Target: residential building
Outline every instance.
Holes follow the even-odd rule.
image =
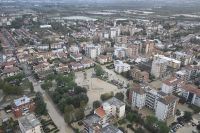
[[[150,109],[155,111],[157,105],[157,101],[159,94],[158,96],[158,91],[153,88],[147,87],[145,87],[146,91],[146,96],[145,103],[146,107]]]
[[[24,116],[18,119],[19,126],[22,133],[42,133],[41,125],[39,120],[36,118],[34,114],[31,114]]]
[[[130,70],[130,65],[126,63],[121,62],[123,61],[117,60],[114,62],[114,68],[115,72],[119,73],[126,72]]]
[[[61,63],[55,68],[56,72],[60,74],[61,73],[69,73],[70,71],[69,67],[67,67],[69,66]]]
[[[72,46],[69,48],[69,52],[75,54],[79,54],[79,47],[77,46]]]
[[[46,62],[42,62],[44,63],[41,63],[35,66],[33,66],[33,70],[35,73],[44,72],[50,70],[52,65],[49,64],[51,63]]]
[[[95,133],[100,132],[102,126],[100,117],[98,115],[94,114],[93,114],[89,116],[85,116],[87,117],[83,120],[84,130],[85,131],[88,133]]]
[[[117,37],[116,38],[116,43],[120,43],[124,44],[128,43],[128,36],[119,36]]]
[[[100,132],[101,133],[123,133],[121,130],[116,127],[112,125],[108,125],[104,127],[103,127]]]
[[[103,64],[107,63],[112,62],[112,56],[106,55],[100,55],[97,57],[97,61],[101,64]]]
[[[100,117],[104,119],[103,123],[104,122],[110,118],[108,117],[114,116],[118,118],[123,118],[125,115],[125,103],[124,103],[118,99],[114,97],[104,102],[101,107],[97,108],[94,112],[96,114]]]
[[[47,28],[51,28],[53,26],[49,25],[40,25],[41,30],[42,29]]]
[[[139,45],[129,45],[126,50],[127,56],[127,57],[132,58],[137,58],[139,54]]]
[[[82,70],[84,68],[82,64],[77,62],[71,62],[70,65],[71,70],[75,71],[80,70]]]
[[[178,100],[178,98],[172,95],[168,95],[170,96],[166,96],[162,98],[158,98],[157,106],[155,111],[156,115],[156,116],[159,120],[163,120],[163,121],[169,118],[174,116],[175,114],[176,107]]]
[[[83,58],[81,54],[76,54],[72,53],[71,52],[70,57],[76,61],[77,62],[82,60]]]
[[[35,104],[32,99],[26,96],[24,96],[20,98],[15,100],[14,101],[14,102],[12,106],[12,112],[14,113],[15,117],[20,117],[24,115],[29,114],[29,113],[34,111],[35,109]]]
[[[5,78],[14,76],[22,72],[21,71],[18,67],[5,67],[2,72],[3,74],[4,79]]]
[[[158,60],[154,60],[152,63],[151,73],[154,77],[155,75],[155,78],[161,78],[165,76],[167,70],[167,66],[168,62],[165,60],[161,59],[156,59]]]
[[[84,130],[85,131],[87,132],[85,133],[124,133],[116,127],[112,125],[111,125],[108,123],[102,124],[100,118],[100,117],[95,114],[91,114],[93,115],[88,116],[83,120]]]
[[[171,58],[167,57],[163,55],[157,55],[159,54],[155,55],[154,56],[154,61],[160,59],[161,59],[167,62],[167,66],[168,66],[175,69],[179,69],[181,65],[181,61]]]
[[[144,90],[142,90],[144,89],[140,87],[142,86],[136,85],[137,86],[133,85],[135,86],[130,90],[132,91],[132,95],[131,98],[132,96],[131,103],[132,103],[131,106],[132,108],[136,108],[135,107],[139,109],[142,109],[145,105],[146,94]]]
[[[48,51],[50,47],[49,48],[49,44],[41,44],[43,45],[38,45],[36,46],[37,50],[46,51]]]
[[[136,68],[132,68],[134,69],[131,69],[131,75],[133,79],[139,81],[144,82],[148,82],[149,80],[149,73],[145,71],[142,71]]]
[[[200,66],[196,65],[189,65],[185,67],[186,72],[188,77],[188,80],[192,79],[193,77],[198,76],[196,75],[200,73]]]
[[[190,80],[189,76],[186,70],[182,69],[184,70],[182,70],[175,72],[175,76],[179,79],[186,81]]]
[[[176,59],[182,62],[180,63],[185,66],[193,63],[194,58],[193,54],[190,54],[183,52],[176,51],[174,54],[175,59]]]
[[[197,106],[200,107],[200,88],[199,90],[196,86],[189,84],[185,84],[187,85],[182,86],[181,96],[185,98],[187,101],[188,102]]]
[[[156,112],[156,117],[160,120],[164,120],[172,116],[174,116],[176,104],[178,100],[176,97],[170,94],[168,95],[165,93],[159,90],[157,90],[149,86],[134,85],[133,89],[129,92],[129,101],[131,101],[131,105],[133,109],[134,108],[142,109],[144,106]]]
[[[86,49],[85,52],[86,50],[86,55],[91,58],[94,59],[98,57],[100,55],[101,51],[101,46],[99,45],[88,45],[87,47],[86,45]]]
[[[161,89],[164,93],[169,94],[175,93],[176,92],[180,92],[181,90],[180,89],[181,87],[184,83],[184,81],[180,79],[175,78],[177,77],[174,77],[167,79],[162,82],[162,86]]]
[[[110,38],[113,38],[111,39],[115,38],[120,35],[120,28],[114,27],[112,28],[110,28]]]
[[[88,59],[84,59],[81,61],[80,62],[82,65],[84,69],[87,68],[93,67],[94,65],[94,61]]]
[[[126,49],[128,48],[122,47],[114,46],[115,50],[114,48],[114,54],[115,58],[120,59],[124,59],[126,56]]]
[[[120,118],[120,119],[124,117],[125,115],[125,103],[124,103],[116,98],[114,97],[113,97],[104,102],[100,107],[94,110],[94,114],[92,115],[87,116],[83,121],[84,129],[87,133],[121,133],[120,130],[119,130],[108,123],[114,118]]]
[[[145,54],[149,55],[153,55],[152,54],[154,50],[154,45],[155,45],[153,40],[146,40],[143,46],[144,46],[144,50]]]
[[[53,49],[62,49],[65,44],[64,42],[60,42],[58,43],[54,43],[50,44],[50,48]]]

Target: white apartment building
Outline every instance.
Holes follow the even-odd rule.
[[[159,98],[157,104],[156,111],[155,109],[156,117],[160,120],[164,120],[162,121],[166,120],[166,119],[171,117],[174,116],[177,102],[178,102],[178,98],[172,95],[168,96],[166,96],[162,98]]]
[[[175,69],[179,69],[181,65],[181,61],[171,58],[167,57],[163,55],[157,55],[159,54],[155,55],[154,56],[154,61],[160,59],[161,59],[167,62],[167,66],[171,67]]]
[[[155,78],[160,78],[164,77],[166,73],[167,67],[168,62],[166,60],[160,59],[156,59],[158,60],[154,60],[152,63],[151,74],[155,76]]]
[[[85,51],[87,56],[93,59],[95,59],[99,54],[100,56],[101,50],[101,46],[99,45],[92,45],[94,44],[90,45],[86,46],[86,47]]]
[[[156,108],[158,96],[158,91],[154,89],[152,89],[149,87],[147,87],[146,90],[146,94],[145,103],[146,107],[147,107],[152,110],[155,110]]]
[[[165,93],[164,92],[153,89],[148,86],[144,87],[136,87],[132,89],[133,91],[134,92],[130,92],[129,99],[131,99],[131,104],[133,108],[135,107],[139,109],[141,109],[145,106],[154,111],[155,111],[156,115],[156,117],[160,120],[164,120],[172,116],[174,116],[176,104],[178,100],[175,96],[171,95],[168,95]]]
[[[120,28],[116,27],[112,27],[114,28],[110,28],[110,38],[115,38],[120,35]]]
[[[172,94],[174,92],[180,92],[181,91],[181,87],[184,82],[183,80],[175,78],[176,77],[172,77],[172,78],[167,79],[162,82],[162,87],[161,88],[164,93],[168,94]]]
[[[117,60],[114,62],[114,66],[115,72],[119,73],[126,72],[130,70],[130,65],[126,63],[121,62],[123,61]]]
[[[114,56],[119,59],[125,58],[126,56],[126,52],[127,48],[123,47],[119,47],[115,46],[114,48],[115,48],[114,52]]]
[[[133,88],[133,90],[131,102],[132,104],[131,103],[132,108],[136,108],[135,107],[139,109],[142,109],[145,105],[146,94],[144,90],[139,88],[141,87],[139,86],[137,86]]]
[[[188,102],[197,106],[200,107],[200,89],[197,88],[197,87],[190,84],[185,84],[187,85],[182,86],[181,96],[185,98],[187,101]]]
[[[72,46],[69,48],[69,52],[75,54],[79,54],[79,47],[77,46]]]
[[[112,98],[104,102],[101,107],[97,108],[94,112],[94,114],[98,115],[102,120],[102,123],[105,123],[111,116],[115,116],[116,117],[121,118],[125,116],[125,103],[124,103],[118,99],[114,97],[112,97]]]
[[[187,54],[183,52],[176,51],[175,54],[175,58],[180,61],[181,61],[181,64],[185,66],[190,64],[193,63],[194,56],[191,54]]]
[[[41,129],[41,125],[39,121],[35,116],[36,115],[30,114],[25,116],[24,116],[18,119],[20,129],[22,133],[42,133]]]

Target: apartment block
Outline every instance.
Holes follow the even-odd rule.
[[[182,86],[181,96],[185,98],[187,101],[188,102],[195,105],[200,107],[200,88],[199,90],[196,86],[189,84],[185,84],[187,85]]]
[[[18,119],[19,126],[22,133],[42,133],[40,121],[36,118],[34,114],[30,114],[25,116],[24,116]]]
[[[114,68],[115,72],[119,73],[126,72],[130,70],[130,65],[126,63],[121,62],[123,61],[117,60],[114,62]]]
[[[132,108],[143,109],[141,108],[146,107],[156,112],[156,117],[160,120],[165,120],[169,118],[170,117],[174,116],[175,111],[177,102],[178,102],[178,98],[173,95],[164,93],[164,92],[157,90],[148,86],[138,86],[134,85],[134,86],[130,92],[129,94],[129,98],[131,101]]]
[[[174,116],[175,114],[176,105],[178,101],[178,98],[172,95],[169,95],[162,98],[159,98],[157,104],[156,111],[155,109],[156,117],[160,120],[166,120],[166,119]]]
[[[100,56],[101,50],[101,46],[99,45],[90,45],[86,46],[86,47],[85,51],[87,56],[93,59],[97,58],[98,56],[99,54]]]
[[[161,86],[162,91],[166,93],[167,94],[171,94],[176,92],[180,92],[182,90],[180,89],[181,87],[184,83],[184,81],[175,77],[173,77],[168,79],[167,79],[163,81],[162,82],[162,88]]]
[[[29,113],[34,111],[35,109],[35,104],[33,100],[26,96],[24,96],[18,99],[14,100],[14,102],[12,106],[12,112],[14,113],[15,117],[19,117],[29,114]]]

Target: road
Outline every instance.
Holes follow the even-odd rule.
[[[58,129],[60,129],[60,132],[58,133],[74,133],[72,129],[65,123],[63,115],[58,111],[51,99],[45,91],[41,89],[40,83],[36,82],[32,77],[29,77],[29,81],[31,81],[33,83],[34,89],[36,92],[41,92],[43,96],[45,102],[47,106],[48,112],[50,116],[56,125],[57,125]]]

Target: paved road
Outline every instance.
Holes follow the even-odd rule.
[[[29,79],[33,84],[34,88],[36,92],[41,92],[43,95],[44,100],[47,105],[47,108],[50,116],[56,125],[57,125],[58,129],[60,129],[60,132],[58,133],[74,133],[72,129],[65,123],[64,118],[57,109],[51,99],[46,93],[45,91],[41,89],[40,84],[35,81],[34,80],[33,78],[29,77]]]

